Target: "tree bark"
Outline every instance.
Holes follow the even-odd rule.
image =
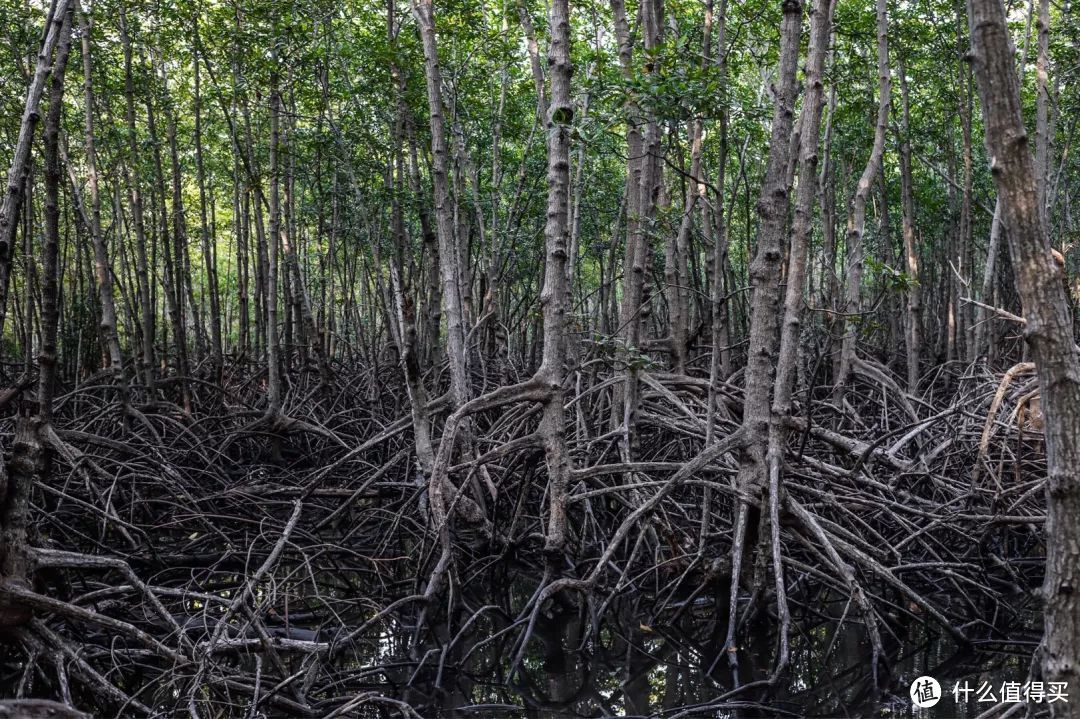
[[[1035,174],[1036,188],[1044,229],[1049,233],[1048,217],[1046,212],[1050,149],[1051,143],[1049,116],[1049,29],[1050,17],[1049,10],[1050,4],[1049,0],[1038,0],[1036,83],[1036,119]]]
[[[702,170],[703,134],[704,122],[702,116],[695,116],[688,124],[688,138],[690,145],[690,165],[687,189],[678,233],[673,243],[669,243],[669,260],[665,268],[668,296],[669,328],[673,370],[679,374],[685,374],[689,340],[690,304],[689,300],[691,289],[689,270],[690,238],[695,210],[699,200],[706,190]],[[712,36],[712,7],[711,2],[706,6],[704,27],[702,57],[702,69],[706,68],[710,61]]]
[[[312,309],[310,297],[302,274],[294,240],[292,222],[280,227],[282,248],[285,256],[286,269],[292,280],[292,288],[294,303],[298,313],[298,329],[304,338],[306,345],[314,353],[323,388],[328,388],[332,379],[330,366],[322,347],[322,342]],[[288,181],[286,183],[287,205],[291,205],[293,194],[291,189],[293,173],[290,168]]]
[[[626,116],[627,174],[625,189],[626,222],[623,267],[623,289],[618,325],[621,344],[618,352],[625,360],[637,345],[640,323],[639,310],[645,278],[643,264],[638,261],[639,227],[641,221],[640,190],[643,160],[643,141],[640,129],[640,112],[633,94],[629,92],[624,108]],[[619,58],[621,77],[628,83],[634,79],[633,48],[624,0],[610,0]],[[636,375],[628,368],[625,383],[613,391],[612,410],[612,426],[622,426],[626,420],[625,406],[631,402],[631,396],[636,390]]]
[[[211,334],[210,343],[211,356],[215,376],[220,380],[223,368],[222,321],[218,285],[216,258],[211,244],[207,210],[206,174],[203,156],[202,123],[202,103],[200,75],[200,64],[196,56],[194,64],[194,135],[197,181],[199,192],[200,218],[200,236],[209,308]]]
[[[144,373],[144,381],[149,390],[153,390],[155,373],[155,310],[151,295],[152,278],[147,253],[147,242],[145,233],[142,196],[137,169],[139,155],[134,102],[134,85],[131,42],[125,9],[121,5],[120,14],[120,30],[124,59],[124,78],[125,112],[128,157],[124,170],[131,206],[131,220],[135,235],[138,292],[140,309],[142,347],[139,359]]]
[[[915,391],[920,375],[920,363],[922,355],[922,329],[921,286],[919,282],[919,259],[915,233],[915,211],[911,162],[911,136],[908,87],[906,78],[904,56],[899,57],[899,69],[901,93],[901,117],[899,147],[901,180],[902,230],[907,279],[906,298],[906,354],[907,388],[910,393]]]
[[[780,39],[780,61],[775,95],[768,161],[757,205],[758,220],[757,250],[749,269],[752,290],[742,429],[746,438],[742,449],[736,482],[741,496],[759,498],[765,483],[770,402],[779,341],[780,293],[790,192],[787,181],[797,89],[796,79],[802,24],[803,7],[798,0],[785,0],[782,4],[783,17]],[[738,613],[739,580],[745,547],[756,545],[758,513],[746,499],[738,505],[732,549],[731,607],[726,645],[732,648]],[[729,660],[735,662],[735,652],[729,652]]]
[[[565,438],[564,395],[567,319],[569,304],[569,284],[566,269],[568,263],[570,135],[574,112],[571,99],[570,18],[567,0],[553,0],[550,15],[551,42],[548,57],[551,88],[550,107],[546,118],[547,138],[547,209],[544,235],[546,258],[545,277],[540,299],[544,318],[543,354],[538,376],[550,392],[545,400],[540,429],[547,467],[550,497],[548,527],[544,546],[552,569],[563,567],[567,536],[566,503],[571,466]]]
[[[40,118],[39,105],[52,64],[54,52],[59,42],[64,18],[72,0],[54,1],[46,18],[46,29],[36,62],[35,69],[28,88],[13,159],[8,172],[6,189],[0,208],[0,336],[2,336],[7,309],[7,297],[10,273],[14,254],[13,249],[28,168],[34,131]]]
[[[100,327],[102,338],[108,353],[110,370],[117,385],[122,407],[126,417],[129,401],[126,378],[123,369],[123,356],[118,335],[113,283],[113,274],[106,242],[102,234],[101,217],[101,206],[94,123],[94,95],[92,87],[92,63],[91,46],[92,24],[86,12],[79,8],[76,0],[76,8],[79,14],[84,87],[84,150],[87,168],[87,185],[90,204],[89,213],[91,239],[94,253],[94,272],[101,309]]]
[[[0,471],[0,584],[22,588],[29,587],[31,564],[29,549],[30,498],[34,483],[41,481],[45,466],[40,429],[51,420],[56,377],[56,347],[59,313],[59,194],[61,177],[59,139],[63,102],[64,75],[70,47],[73,8],[71,3],[60,3],[55,50],[55,62],[51,69],[52,77],[49,96],[49,106],[44,129],[45,193],[42,271],[41,349],[38,359],[38,413],[34,418],[23,410],[17,420],[10,462],[6,470]],[[6,600],[0,600],[0,628],[20,627],[31,619],[30,612],[24,607],[12,605]]]
[[[1079,685],[1080,676],[1080,522],[1080,444],[1080,360],[1072,332],[1072,323],[1062,274],[1054,262],[1041,210],[1036,171],[1023,122],[1020,92],[1004,8],[1000,0],[968,0],[968,10],[973,62],[983,108],[990,168],[1002,205],[1002,215],[1025,320],[1024,336],[1037,367],[1045,420],[1046,459],[1048,464],[1046,537],[1047,554],[1043,596],[1046,603],[1041,666],[1044,681]],[[1079,704],[1060,702],[1049,705],[1052,717],[1080,717]]]
[[[455,406],[469,400],[471,394],[468,374],[462,301],[460,255],[454,237],[454,226],[449,185],[448,162],[448,146],[443,112],[442,83],[435,30],[433,0],[413,0],[413,12],[419,26],[425,57],[425,75],[428,97],[432,150],[432,172],[434,184],[436,224],[438,239],[444,313],[446,318],[447,344],[453,402]]]
[[[71,41],[73,9],[71,3],[65,3],[61,29],[49,91],[49,103],[44,129],[44,183],[45,191],[41,283],[41,346],[38,358],[39,375],[38,382],[38,411],[41,424],[51,423],[57,376],[57,341],[60,309],[59,305],[60,281],[59,271],[60,219],[59,199],[62,174],[60,164],[59,137],[63,108],[64,79]]]
[[[818,150],[824,94],[824,66],[835,0],[817,0],[811,12],[810,35],[806,68],[805,88],[798,154],[798,185],[795,198],[794,213],[787,267],[783,314],[773,401],[773,413],[781,418],[791,413],[792,393],[795,385],[799,335],[806,282],[807,260],[812,229],[812,218],[817,185]],[[774,421],[769,432],[777,425]]]
[[[888,55],[888,31],[887,0],[877,0],[876,6],[877,50],[877,67],[879,83],[879,103],[873,145],[867,164],[858,182],[852,205],[852,211],[847,232],[847,269],[842,343],[838,375],[835,379],[837,396],[842,398],[855,360],[858,331],[858,317],[861,312],[861,288],[864,260],[863,236],[865,228],[866,208],[872,185],[883,159],[890,104],[890,75]]]
[[[623,358],[627,367],[621,402],[613,402],[613,410],[621,410],[623,461],[629,461],[636,453],[635,443],[639,440],[636,430],[639,399],[638,374],[644,348],[645,329],[643,320],[648,314],[648,271],[652,258],[649,236],[655,216],[657,195],[661,179],[660,150],[661,143],[660,130],[653,108],[639,108],[631,99],[627,104],[628,127],[627,140],[629,154],[627,191],[632,200],[628,205],[627,242],[623,273],[624,291],[619,323],[623,330]],[[645,75],[657,74],[657,56],[654,52],[661,42],[660,0],[647,0],[641,4],[643,49],[649,56],[644,68]],[[623,0],[612,0],[623,77],[632,78],[632,48]],[[645,132],[643,138],[637,128],[639,114],[644,116]]]
[[[281,101],[275,76],[270,98],[270,129],[269,166],[270,180],[269,203],[269,237],[265,244],[267,261],[265,285],[266,331],[268,358],[267,414],[275,419],[282,413],[282,400],[281,351],[278,333],[279,311],[278,299],[280,223],[279,157],[280,145],[279,118]]]
[[[778,538],[779,506],[781,502],[781,465],[787,432],[784,421],[792,412],[792,397],[797,377],[799,339],[806,281],[808,253],[812,230],[812,218],[814,202],[817,192],[817,162],[822,110],[824,102],[824,69],[831,29],[834,0],[817,0],[811,11],[803,109],[800,121],[798,156],[798,185],[796,192],[791,240],[788,257],[782,322],[766,454],[770,500],[770,525],[773,535],[772,557],[779,617],[781,621],[779,654],[776,664],[778,673],[787,666],[789,659],[788,632],[791,617],[787,607],[783,567]]]
[[[393,151],[394,155],[391,170],[391,218],[394,249],[390,261],[390,289],[396,329],[395,340],[398,346],[399,361],[406,383],[417,461],[422,475],[420,483],[426,483],[431,476],[434,460],[427,395],[423,382],[421,359],[418,347],[415,304],[407,293],[404,281],[404,259],[408,244],[402,202],[405,186],[404,134],[408,108],[405,95],[406,87],[401,71],[395,61],[391,61],[390,70],[397,96],[395,117],[392,131]],[[394,31],[395,1],[387,0],[387,34],[390,44],[395,43]]]
[[[153,99],[147,96],[146,103],[148,132],[153,154],[160,240],[164,271],[162,279],[162,289],[166,297],[166,306],[172,331],[175,350],[178,381],[183,409],[190,415],[192,408],[192,403],[188,380],[190,373],[187,342],[187,331],[184,314],[184,267],[181,253],[184,249],[181,233],[182,225],[175,215],[179,210],[176,205],[179,198],[179,188],[178,167],[173,168],[172,183],[173,215],[171,224],[166,189],[165,172],[156,122],[156,114]],[[174,133],[170,132],[168,139],[172,145]],[[170,224],[173,233],[170,237]]]
[[[708,405],[706,424],[706,444],[711,444],[715,436],[716,414],[720,381],[731,375],[726,293],[728,289],[727,276],[727,231],[725,209],[726,166],[728,153],[728,113],[726,108],[721,108],[719,121],[720,138],[717,165],[714,208],[710,208],[708,203],[703,203],[703,222],[711,238],[711,281],[710,294],[711,346]],[[715,20],[716,28],[718,73],[722,87],[726,88],[728,84],[726,54],[726,20],[727,0],[721,0]],[[709,36],[713,20],[711,0],[707,0],[705,36]],[[702,537],[707,533],[703,513]],[[705,42],[707,51],[711,42]],[[710,495],[706,488],[706,501]]]

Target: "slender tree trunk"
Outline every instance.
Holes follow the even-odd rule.
[[[716,416],[720,381],[727,378],[731,373],[726,294],[727,290],[727,232],[725,210],[726,168],[729,142],[727,108],[721,108],[719,121],[720,129],[719,155],[717,161],[716,184],[713,207],[703,202],[703,223],[711,238],[711,278],[710,299],[711,343],[708,406],[706,429],[706,444],[711,445],[715,437]],[[722,87],[727,88],[726,37],[726,20],[727,0],[721,0],[715,20],[716,28],[718,73]],[[711,50],[709,38],[713,22],[711,0],[707,0],[705,31],[706,54]],[[703,511],[702,542],[707,534],[707,511]],[[706,487],[704,508],[710,508],[710,490]]]
[[[266,330],[268,361],[267,414],[274,418],[280,416],[282,409],[281,351],[278,334],[279,311],[278,300],[279,261],[278,256],[280,229],[279,172],[279,156],[280,144],[279,129],[280,97],[275,76],[270,98],[270,137],[269,160],[270,165],[269,220],[269,239],[265,242],[267,263],[265,284]]]
[[[312,310],[310,297],[302,275],[293,234],[294,230],[289,222],[285,228],[281,228],[281,239],[287,270],[292,279],[292,289],[295,307],[298,311],[298,329],[304,338],[306,345],[315,355],[323,388],[328,389],[332,380],[330,367],[322,348],[322,341]],[[292,204],[293,191],[291,190],[293,173],[290,167],[286,184],[287,190],[287,206]]]
[[[814,205],[817,189],[817,173],[819,141],[824,94],[824,66],[832,20],[834,0],[817,0],[811,12],[810,33],[806,70],[805,88],[798,154],[798,182],[794,206],[794,219],[788,256],[782,323],[773,400],[773,413],[781,418],[790,414],[793,389],[795,385],[798,350]]]
[[[898,258],[892,235],[890,190],[884,162],[879,168],[878,178],[879,200],[879,241],[877,250],[882,258],[883,263],[891,270],[896,267]],[[899,311],[900,298],[888,280],[883,280],[880,285],[883,296],[881,306],[886,315],[886,343],[887,365],[890,369],[894,368],[900,357],[901,339],[903,332],[901,328],[903,313]]]
[[[64,75],[70,47],[73,9],[71,3],[61,3],[56,19],[60,22],[57,33],[47,116],[44,129],[45,189],[42,277],[42,340],[38,363],[38,415],[32,418],[24,409],[17,420],[10,461],[5,471],[0,471],[0,483],[4,491],[0,493],[0,579],[6,585],[27,589],[30,584],[31,561],[28,532],[30,524],[30,498],[35,483],[42,481],[46,466],[41,440],[42,430],[51,420],[56,377],[59,279],[59,196],[61,173],[60,167],[59,136],[63,103]],[[31,620],[31,611],[0,599],[0,628],[20,627]],[[24,183],[29,172],[29,155],[21,171]],[[8,215],[12,228],[18,227],[17,217]],[[6,240],[9,244],[15,240],[13,232]]]
[[[899,69],[901,93],[901,118],[899,148],[900,159],[903,245],[907,278],[906,293],[906,353],[907,387],[909,392],[915,392],[920,375],[920,365],[922,354],[922,329],[921,286],[919,282],[919,259],[915,233],[915,211],[911,162],[911,136],[908,87],[906,78],[904,58],[902,54],[899,60]]]
[[[60,274],[59,261],[60,229],[59,225],[60,215],[59,199],[62,174],[60,164],[59,138],[63,108],[64,80],[71,42],[73,6],[65,2],[62,23],[49,90],[49,102],[44,129],[44,183],[45,191],[41,283],[41,346],[38,358],[38,416],[43,425],[51,422],[57,378],[57,343],[60,309]]]
[[[524,0],[517,0],[518,15],[526,41],[526,48],[530,63],[530,68],[537,97],[537,112],[542,122],[546,120],[548,105],[546,84],[539,45],[531,16]]]
[[[848,257],[846,283],[844,329],[838,375],[835,380],[838,397],[843,398],[856,356],[856,342],[858,334],[858,316],[861,311],[861,288],[864,259],[863,237],[865,226],[866,207],[872,185],[883,159],[890,104],[890,75],[888,55],[888,33],[887,0],[877,0],[877,66],[879,82],[879,103],[873,145],[869,159],[856,188],[846,239]]]
[[[248,202],[252,205],[254,223],[256,232],[256,295],[258,299],[257,308],[257,343],[261,349],[269,353],[269,343],[268,328],[277,326],[276,320],[272,325],[269,316],[269,293],[268,289],[270,264],[269,255],[269,243],[267,237],[267,226],[265,222],[261,200],[263,196],[261,188],[255,186]],[[277,351],[280,353],[280,343]]]
[[[166,128],[170,159],[171,199],[170,215],[172,222],[172,233],[177,270],[179,307],[181,312],[186,336],[188,327],[192,327],[195,340],[196,357],[206,357],[208,344],[204,325],[202,321],[200,305],[195,298],[193,285],[194,281],[188,249],[188,230],[183,198],[182,185],[183,179],[179,159],[177,139],[176,116],[167,93],[166,79],[162,68],[161,78],[162,86],[166,90],[165,105],[167,124]],[[191,316],[184,314],[184,296]]]
[[[6,190],[0,208],[0,337],[2,337],[6,314],[9,279],[14,254],[13,249],[28,168],[34,132],[40,117],[39,105],[53,60],[53,54],[59,42],[65,15],[73,0],[54,0],[46,17],[46,29],[27,92],[13,159],[8,172]]]
[[[689,297],[692,289],[689,270],[690,238],[695,210],[699,199],[706,191],[702,174],[703,120],[700,116],[692,119],[688,125],[688,133],[691,153],[688,185],[679,230],[672,247],[672,266],[667,271],[669,321],[672,364],[676,373],[685,374],[689,336],[690,306]],[[708,67],[710,59],[712,8],[710,2],[706,9],[707,16],[703,41],[702,68]]]
[[[234,355],[238,359],[245,355],[250,347],[249,271],[248,247],[250,234],[248,216],[248,191],[241,181],[240,160],[234,156],[233,163],[233,194],[234,234],[236,258],[236,287],[238,331]]]
[[[22,204],[23,246],[23,290],[25,306],[22,331],[23,351],[23,366],[26,377],[32,377],[34,373],[35,357],[34,309],[36,302],[37,278],[34,239],[33,195],[34,179],[33,157],[31,158],[26,177],[26,186],[24,190],[24,200]],[[16,317],[19,309],[16,305]]]
[[[639,436],[636,430],[639,401],[638,375],[647,327],[644,321],[648,315],[648,270],[653,256],[649,238],[656,210],[656,202],[662,175],[660,161],[661,131],[652,108],[637,108],[636,103],[627,103],[628,127],[627,142],[630,155],[628,192],[634,200],[628,204],[627,247],[624,263],[623,300],[620,316],[620,325],[623,329],[624,357],[627,367],[623,395],[613,408],[622,410],[622,445],[623,461],[629,461],[636,453],[636,446]],[[649,56],[643,72],[650,76],[658,73],[656,49],[662,40],[661,0],[647,0],[641,5],[643,50]],[[632,77],[632,48],[622,0],[612,0],[623,77]],[[642,138],[634,127],[639,113],[644,116],[645,133]]]
[[[618,325],[621,342],[620,355],[629,366],[629,358],[639,342],[638,336],[640,324],[639,309],[641,305],[645,279],[643,262],[638,259],[641,219],[640,190],[643,161],[643,141],[640,130],[641,114],[632,94],[628,94],[624,110],[627,118],[626,139],[628,157],[627,162],[625,248],[623,264],[623,290]],[[621,72],[624,81],[630,82],[634,79],[633,48],[624,0],[610,0]],[[628,369],[624,385],[615,389],[612,402],[612,425],[621,427],[626,421],[625,407],[632,402],[632,396],[636,391],[636,371]]]
[[[544,318],[543,357],[538,375],[550,391],[544,405],[540,429],[546,460],[550,496],[548,525],[545,546],[550,568],[555,570],[564,566],[567,537],[566,505],[571,466],[565,435],[564,399],[565,363],[567,346],[566,327],[570,290],[567,274],[569,231],[569,203],[570,135],[574,112],[571,99],[570,16],[567,0],[553,0],[550,14],[551,42],[548,56],[551,84],[551,103],[546,121],[547,135],[547,209],[545,229],[546,268],[541,300]]]
[[[119,340],[114,296],[112,268],[101,225],[101,208],[94,122],[94,96],[92,87],[91,22],[86,12],[79,9],[84,88],[84,148],[87,170],[87,186],[90,204],[89,227],[94,254],[94,272],[101,309],[101,336],[107,350],[110,369],[119,392],[122,407],[126,417],[129,400],[126,380],[123,369],[123,356]]]
[[[432,140],[432,169],[435,197],[435,210],[442,284],[443,306],[446,319],[448,357],[450,366],[451,391],[455,406],[465,402],[471,395],[468,374],[462,301],[460,255],[455,243],[448,170],[448,147],[443,113],[442,84],[435,31],[433,0],[413,0],[413,11],[418,23],[424,50],[426,79]]]
[[[425,283],[424,291],[422,297],[423,324],[419,329],[420,334],[419,347],[425,365],[429,366],[433,365],[438,354],[438,348],[442,315],[442,295],[440,281],[440,254],[438,236],[432,225],[429,209],[426,200],[427,194],[421,181],[415,131],[409,113],[406,117],[406,132],[409,144],[409,182],[420,223],[422,242],[422,267],[420,271]]]
[[[398,346],[399,360],[406,382],[417,460],[422,476],[418,482],[426,484],[431,475],[434,463],[434,456],[426,391],[423,382],[421,360],[418,347],[415,306],[405,287],[403,277],[404,259],[408,246],[402,201],[405,185],[404,139],[406,119],[409,109],[406,102],[404,78],[396,62],[392,61],[390,69],[397,95],[396,110],[392,132],[394,158],[390,178],[392,182],[391,217],[394,249],[390,262],[390,288],[396,330],[395,339]],[[387,0],[387,33],[389,43],[394,44],[395,0]]]
[[[1049,10],[1050,0],[1038,0],[1037,41],[1036,86],[1037,93],[1036,99],[1035,178],[1039,202],[1039,210],[1042,215],[1044,229],[1049,233],[1048,217],[1046,211],[1048,198],[1047,194],[1051,137],[1049,131],[1049,108],[1050,104],[1049,89],[1049,29],[1050,17]]]
[[[1025,339],[1036,364],[1045,419],[1046,458],[1048,467],[1046,536],[1048,545],[1043,593],[1045,604],[1044,640],[1041,655],[1042,679],[1048,682],[1066,682],[1069,687],[1080,683],[1080,528],[1080,442],[1080,363],[1062,274],[1053,259],[1041,210],[1036,171],[1023,122],[1020,92],[1004,8],[1000,0],[968,0],[968,10],[972,47],[972,59],[982,102],[991,172],[1001,201],[1012,263],[1026,321]],[[1080,717],[1080,704],[1059,702],[1048,705],[1052,717]]]
[[[135,118],[134,87],[131,44],[125,10],[121,5],[120,16],[120,27],[124,58],[124,78],[125,112],[128,156],[124,170],[131,206],[131,221],[135,236],[137,281],[140,310],[142,344],[140,360],[148,390],[153,390],[155,373],[155,310],[151,292],[152,279],[147,252],[147,241],[145,232],[142,199],[138,170],[139,151]]]
[[[987,337],[991,337],[991,346],[994,333],[988,331],[993,321],[985,305],[993,305],[993,294],[994,284],[997,278],[998,260],[1001,250],[1001,240],[1004,230],[1003,221],[1001,215],[1001,203],[999,198],[995,203],[995,208],[992,221],[987,253],[979,299],[982,304],[976,308],[975,321],[974,350],[975,357],[984,356],[988,357],[993,348],[987,346]]]
[[[800,120],[798,155],[798,183],[794,206],[794,218],[788,257],[782,321],[770,420],[768,430],[767,463],[770,499],[770,524],[773,534],[773,566],[779,615],[781,620],[780,651],[776,664],[778,672],[787,666],[789,658],[788,633],[790,618],[785,598],[784,574],[778,542],[779,507],[781,500],[781,465],[787,431],[784,422],[792,413],[792,398],[797,376],[799,337],[804,299],[814,203],[817,192],[817,173],[819,138],[824,97],[824,70],[832,22],[834,0],[817,0],[811,12],[803,110]]]
[[[966,64],[959,67],[957,102],[961,128],[963,178],[961,196],[961,211],[959,227],[959,243],[956,262],[960,276],[957,280],[958,292],[961,279],[969,284],[974,276],[973,269],[974,258],[972,220],[973,190],[972,123],[973,104],[970,69]],[[959,302],[959,296],[957,301],[958,351],[971,363],[975,357],[972,304]],[[957,14],[958,55],[962,55],[963,42],[962,37],[963,11],[958,3]]]
[[[156,113],[152,99],[147,97],[146,104],[149,138],[153,151],[160,241],[164,268],[162,289],[166,297],[166,307],[169,315],[176,355],[177,372],[183,410],[190,414],[192,407],[188,381],[190,370],[188,358],[187,335],[184,318],[183,286],[183,265],[180,253],[183,248],[182,240],[174,236],[170,239],[170,218],[165,183],[165,173],[156,123]],[[177,199],[179,178],[174,179],[174,213]],[[174,233],[180,223],[174,222]]]
[[[820,197],[823,253],[823,265],[821,295],[821,303],[829,311],[835,310],[838,293],[838,284],[836,270],[836,253],[837,249],[836,230],[835,185],[832,157],[832,126],[837,104],[836,84],[830,86],[828,105],[828,114],[823,140],[824,154],[818,181],[818,192]]]
[[[223,365],[222,322],[216,261],[211,244],[207,212],[206,175],[203,156],[202,121],[202,102],[200,76],[200,64],[197,59],[194,63],[194,134],[197,180],[199,191],[201,245],[209,307],[211,356],[214,369],[214,375],[220,381]]]

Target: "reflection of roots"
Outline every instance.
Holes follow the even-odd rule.
[[[567,443],[574,465],[568,483],[566,552],[553,557],[545,548],[548,488],[539,429],[545,388],[538,385],[472,413],[469,451],[450,442],[438,468],[446,515],[441,525],[429,516],[431,484],[417,466],[394,368],[335,373],[336,391],[318,405],[293,402],[285,415],[260,413],[258,388],[240,384],[222,391],[192,382],[196,411],[189,418],[163,404],[143,405],[126,428],[90,389],[65,398],[54,422],[36,433],[52,467],[31,493],[26,581],[0,583],[0,616],[10,648],[0,668],[39,695],[107,715],[222,715],[357,716],[364,706],[391,716],[427,716],[426,705],[468,696],[479,676],[504,676],[520,702],[557,709],[571,696],[597,703],[581,686],[547,695],[537,667],[562,666],[550,622],[572,623],[575,651],[636,657],[634,646],[680,646],[673,632],[691,626],[703,643],[678,650],[722,682],[732,653],[745,651],[746,638],[776,631],[781,615],[791,616],[793,649],[825,615],[839,620],[828,646],[852,631],[867,640],[878,687],[888,683],[888,655],[905,626],[922,624],[960,644],[1004,636],[1028,607],[1040,568],[1011,562],[1041,542],[1041,482],[1003,482],[1001,464],[1014,462],[1023,477],[1044,477],[1039,451],[1013,455],[1009,442],[996,441],[1000,414],[1028,390],[994,376],[968,377],[963,397],[904,397],[883,367],[860,361],[847,399],[861,419],[829,404],[828,388],[809,397],[788,422],[775,507],[769,488],[747,497],[733,484],[746,438],[738,423],[741,393],[733,384],[721,388],[714,441],[706,446],[709,386],[699,378],[641,372],[638,454],[628,463],[620,457],[609,405],[623,375],[584,375],[566,399]],[[743,664],[740,691],[721,695],[711,708],[766,704],[773,669]],[[732,548],[740,503],[754,516],[745,547]],[[440,401],[430,404],[436,431],[447,421]],[[779,660],[775,640],[764,642],[765,664]],[[371,382],[390,388],[370,403]],[[743,563],[731,593],[733,555]],[[735,632],[731,647],[723,642],[730,618]],[[640,655],[637,672],[660,660]],[[311,378],[294,377],[298,397]],[[959,474],[977,463],[982,474]],[[429,593],[434,572],[444,579]]]
[[[88,719],[88,715],[73,709],[63,703],[47,700],[33,699],[35,700],[18,700],[0,701],[0,718],[23,719]]]

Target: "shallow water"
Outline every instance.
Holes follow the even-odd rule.
[[[793,617],[790,671],[774,686],[767,686],[777,642],[769,621],[761,621],[761,631],[750,631],[736,653],[737,669],[730,666],[722,649],[727,621],[717,621],[714,598],[700,599],[672,623],[642,621],[632,605],[615,606],[600,624],[591,624],[588,609],[559,604],[541,614],[517,673],[507,678],[516,648],[501,622],[479,619],[463,634],[459,623],[447,651],[435,646],[410,647],[411,631],[384,631],[375,642],[377,649],[359,662],[367,668],[386,667],[372,688],[409,702],[425,717],[475,717],[545,719],[582,719],[588,717],[808,717],[923,717],[971,719],[993,705],[972,695],[959,703],[952,696],[953,684],[967,682],[974,690],[988,682],[996,695],[1004,681],[1024,683],[1039,633],[1033,614],[1020,617],[1011,626],[1000,624],[999,640],[979,643],[976,648],[961,648],[946,634],[910,617],[880,623],[886,656],[878,663],[878,690],[873,678],[871,645],[857,612],[840,599]],[[925,675],[936,677],[942,688],[942,699],[934,708],[917,710],[908,695],[912,680]]]

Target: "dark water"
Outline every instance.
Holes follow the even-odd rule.
[[[775,622],[766,616],[745,632],[732,669],[722,648],[727,624],[716,610],[716,598],[698,599],[676,616],[641,620],[639,604],[623,599],[604,609],[559,602],[541,612],[517,672],[510,674],[519,631],[506,631],[510,622],[496,620],[496,610],[473,621],[466,632],[459,623],[438,642],[416,646],[408,629],[383,631],[373,643],[376,650],[353,665],[373,671],[381,679],[372,688],[409,702],[422,716],[557,719],[616,716],[673,719],[685,717],[927,717],[971,719],[994,705],[971,693],[966,701],[954,701],[953,684],[991,685],[996,697],[1003,682],[1025,682],[1040,631],[1030,613],[1010,626],[998,626],[999,638],[961,648],[945,633],[915,618],[884,617],[879,625],[886,656],[879,662],[875,685],[870,641],[857,611],[840,598],[807,608],[793,616],[791,668],[775,685],[767,685],[776,652]],[[925,674],[938,679],[944,696],[934,708],[917,710],[908,696],[912,680]]]

